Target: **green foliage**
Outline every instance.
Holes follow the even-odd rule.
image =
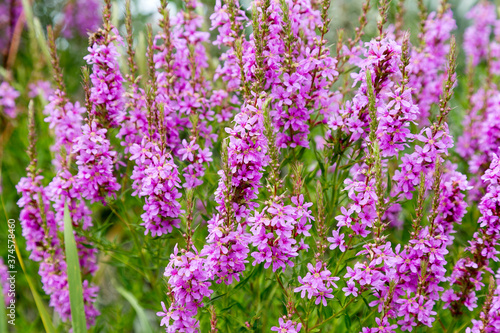
[[[64,239],[66,258],[69,290],[69,294],[71,309],[71,317],[73,332],[78,333],[83,333],[87,332],[85,313],[83,299],[83,295],[81,274],[78,254],[73,229],[72,222],[67,205],[65,202],[64,211]]]

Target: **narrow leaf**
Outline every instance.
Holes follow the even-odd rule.
[[[86,326],[85,310],[84,308],[82,284],[77,248],[74,236],[72,223],[67,204],[65,202],[64,215],[64,238],[66,255],[67,271],[70,303],[73,332],[76,333],[83,333],[87,331]]]

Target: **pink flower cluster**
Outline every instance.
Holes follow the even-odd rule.
[[[314,267],[310,262],[307,266],[309,271],[303,278],[299,276],[298,280],[301,286],[294,289],[294,292],[300,292],[303,299],[306,295],[310,299],[315,298],[315,304],[317,305],[321,303],[325,306],[327,306],[327,299],[333,298],[333,288],[337,289],[338,288],[334,281],[338,281],[340,278],[331,276],[331,272],[326,267],[326,263],[318,261]]]
[[[176,244],[174,251],[171,255],[171,260],[165,270],[165,276],[168,277],[169,290],[169,294],[171,298],[171,305],[168,311],[162,301],[163,312],[158,312],[157,315],[162,317],[161,326],[165,326],[166,332],[198,332],[199,322],[194,317],[197,313],[199,307],[203,306],[203,298],[211,295],[213,291],[209,289],[210,285],[209,276],[204,267],[204,258],[201,258],[195,247],[192,251],[179,250]]]
[[[466,249],[470,256],[463,257],[456,263],[449,280],[451,287],[443,293],[442,298],[445,303],[445,308],[450,307],[454,313],[460,313],[463,304],[471,311],[477,307],[477,300],[476,291],[480,291],[485,284],[482,282],[484,273],[489,269],[489,260],[498,261],[499,252],[496,248],[500,239],[500,218],[499,209],[500,191],[500,160],[498,156],[494,155],[492,163],[482,178],[488,185],[486,194],[482,198],[479,204],[479,210],[482,216],[478,219],[479,230],[475,232]]]
[[[120,55],[113,41],[123,42],[121,37],[120,37],[116,28],[112,28],[105,36],[97,37],[93,45],[88,48],[89,54],[83,58],[91,66],[93,71],[90,75],[92,86],[90,92],[90,101],[92,104],[92,115],[102,122],[103,125],[108,123],[112,127],[117,127],[123,122],[124,114],[124,98],[123,100],[124,89],[122,84],[123,78],[120,72],[118,61]]]
[[[76,164],[78,165],[77,184],[81,191],[81,196],[85,199],[94,202],[100,201],[104,203],[107,196],[113,196],[121,187],[113,173],[114,169],[114,161],[116,157],[116,152],[111,150],[111,146],[109,141],[106,137],[107,130],[99,126],[96,120],[88,124],[83,124],[81,135],[76,138],[74,144],[72,153],[76,155]]]
[[[132,187],[135,191],[132,194],[141,197],[145,197],[144,212],[141,216],[145,229],[145,234],[151,233],[153,237],[171,233],[174,227],[178,228],[180,222],[179,217],[182,213],[181,207],[178,201],[181,195],[178,189],[180,185],[179,173],[171,155],[165,149],[161,149],[155,142],[151,142],[145,137],[140,144],[133,144],[130,150],[131,155],[130,160],[135,160],[136,162],[131,178],[133,181]]]

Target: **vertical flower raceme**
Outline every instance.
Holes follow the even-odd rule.
[[[171,21],[166,1],[162,1],[160,25],[162,29],[155,37],[153,47],[158,52],[154,54],[154,68],[158,87],[155,103],[162,113],[159,117],[164,117],[166,142],[174,155],[179,157],[186,164],[183,175],[185,180],[183,186],[189,189],[199,186],[203,183],[201,179],[205,172],[205,165],[212,161],[209,149],[217,136],[213,131],[211,123],[214,119],[214,109],[223,100],[216,98],[211,98],[212,88],[204,74],[208,67],[208,56],[204,44],[209,39],[209,34],[200,30],[203,22],[202,17],[196,13],[197,1],[188,1],[185,10],[178,13]],[[184,131],[188,131],[188,138],[181,141],[180,137]]]
[[[440,97],[440,111],[436,121],[429,127],[424,129],[425,136],[421,134],[414,136],[419,141],[425,143],[424,149],[415,145],[415,152],[416,156],[429,152],[434,152],[426,158],[415,158],[417,163],[427,163],[425,173],[422,168],[419,179],[420,184],[413,228],[409,243],[402,248],[398,245],[392,259],[396,274],[392,275],[386,286],[385,297],[378,302],[380,308],[384,308],[384,319],[394,318],[403,330],[412,330],[413,326],[422,325],[432,327],[436,313],[433,309],[440,298],[440,292],[444,290],[440,285],[445,279],[447,246],[449,242],[449,235],[453,229],[453,223],[459,223],[464,213],[464,207],[460,205],[456,209],[450,204],[450,200],[460,199],[462,195],[461,191],[468,189],[467,183],[463,176],[455,171],[448,165],[447,175],[443,178],[441,166],[442,156],[447,155],[447,149],[453,147],[453,141],[447,130],[446,118],[450,110],[449,103],[451,93],[455,80],[454,72],[456,64],[455,42],[452,38],[446,74],[443,84],[443,90]],[[425,193],[431,186],[433,191],[431,210],[428,216],[428,225],[423,226],[422,213]],[[457,181],[450,184],[450,177]]]
[[[465,333],[482,333],[480,332],[492,333],[496,332],[500,326],[500,288],[498,279],[495,281],[492,277],[490,280],[490,286],[488,294],[486,296],[486,300],[484,304],[478,320],[476,319],[472,319],[472,328],[467,328]]]
[[[208,223],[209,234],[207,238],[207,243],[200,254],[195,248],[181,251],[181,256],[176,249],[165,271],[165,276],[169,277],[169,286],[172,301],[168,311],[164,308],[164,312],[158,312],[159,316],[163,317],[162,323],[169,330],[187,332],[196,332],[199,324],[198,320],[194,318],[198,308],[202,306],[203,296],[211,296],[210,280],[214,280],[218,283],[230,284],[235,280],[239,280],[239,275],[245,268],[249,251],[250,234],[245,230],[246,221],[251,210],[255,209],[258,205],[252,200],[256,199],[262,172],[267,162],[266,150],[267,140],[263,134],[262,101],[257,99],[257,108],[247,105],[243,105],[243,111],[235,116],[235,126],[231,129],[226,129],[230,136],[224,161],[224,168],[218,173],[221,177],[215,196],[218,207],[219,214],[215,214]]]
[[[308,137],[311,125],[329,113],[333,98],[329,91],[330,86],[337,75],[335,58],[331,57],[325,43],[324,36],[328,29],[329,20],[327,14],[329,3],[322,4],[324,10],[316,10],[312,2],[306,1],[294,2],[270,0],[260,3],[255,9],[253,20],[254,29],[249,41],[243,44],[242,58],[247,90],[253,85],[259,85],[272,96],[271,107],[271,116],[277,128],[277,145],[282,148],[302,146],[309,147]],[[315,29],[321,30],[321,36],[316,35]],[[310,118],[316,111],[318,112],[314,119]]]
[[[128,0],[127,4],[125,22],[127,33],[126,37],[127,53],[127,60],[129,68],[129,73],[125,75],[128,82],[128,88],[124,95],[125,104],[127,111],[124,116],[124,120],[117,135],[118,138],[122,140],[121,145],[124,146],[124,154],[130,153],[130,148],[134,143],[139,144],[144,136],[149,132],[147,114],[147,98],[145,90],[139,86],[137,74],[137,65],[135,59],[135,50],[133,38],[132,19],[132,15],[130,7],[130,3]]]
[[[419,123],[423,125],[427,124],[430,110],[432,105],[439,102],[439,95],[442,90],[441,84],[445,75],[445,68],[450,45],[451,32],[457,27],[451,10],[444,6],[437,12],[432,12],[427,18],[424,24],[424,31],[420,34],[421,45],[414,48],[412,52],[410,67],[409,85],[414,91],[413,95],[420,111],[419,118]]]
[[[441,156],[447,156],[449,149],[453,147],[454,143],[446,119],[450,110],[449,103],[456,80],[455,67],[456,69],[456,46],[455,39],[452,37],[446,72],[446,76],[443,77],[442,92],[440,96],[439,107],[439,113],[434,123],[422,129],[418,135],[414,135],[414,139],[424,145],[415,145],[414,152],[403,155],[401,161],[394,175],[393,180],[397,182],[392,195],[395,197],[400,196],[409,199],[413,197],[412,193],[421,182],[420,179],[423,173],[424,188],[430,189],[432,182],[432,175],[436,168],[437,163],[441,161]]]
[[[88,230],[92,225],[91,211],[88,207],[82,195],[79,181],[72,172],[74,163],[73,149],[76,142],[81,135],[82,115],[86,110],[77,102],[73,104],[67,98],[52,31],[49,28],[49,44],[57,88],[49,97],[49,102],[44,109],[45,119],[54,133],[55,142],[51,149],[55,154],[54,164],[56,175],[46,188],[47,195],[55,212],[55,219],[59,229],[64,230],[64,208],[67,203],[73,224],[81,230]],[[82,273],[87,274],[93,275],[97,269],[97,251],[86,238],[75,234],[78,244],[78,251]],[[98,293],[98,287],[88,286],[94,295]]]
[[[118,191],[121,187],[113,173],[114,169],[114,163],[116,156],[116,152],[111,149],[111,145],[109,141],[106,137],[107,130],[102,127],[96,120],[82,126],[81,133],[76,139],[73,146],[73,152],[76,157],[76,163],[78,166],[77,181],[77,185],[83,198],[92,202],[105,202],[106,196],[114,196],[116,191]]]
[[[92,202],[104,202],[107,196],[113,197],[121,187],[113,173],[117,156],[116,151],[112,150],[111,144],[107,134],[109,130],[105,127],[117,127],[122,124],[125,114],[123,96],[124,90],[122,84],[123,79],[118,66],[118,53],[114,41],[122,41],[117,31],[111,24],[111,3],[107,1],[104,10],[104,29],[99,30],[90,40],[92,45],[89,49],[90,54],[84,57],[88,64],[92,64],[93,73],[90,74],[91,86],[86,78],[85,86],[87,101],[87,108],[89,113],[86,124],[81,127],[80,135],[74,140],[73,151],[76,157],[76,164],[78,165],[77,184],[83,198]]]
[[[71,315],[65,257],[64,251],[58,235],[59,228],[56,221],[56,217],[51,207],[47,191],[41,184],[43,178],[30,171],[27,177],[22,178],[16,187],[22,198],[17,202],[21,209],[20,220],[24,236],[26,240],[27,250],[31,252],[30,259],[40,262],[39,273],[42,279],[43,288],[46,294],[50,296],[50,304],[61,317],[63,321],[68,321]],[[99,313],[94,305],[97,295],[97,287],[89,285],[87,280],[83,282],[85,312],[88,326],[93,325],[95,318]],[[94,254],[90,252],[90,257]]]
[[[494,154],[500,153],[499,147],[500,137],[500,111],[497,105],[500,101],[500,94],[495,85],[480,89],[471,96],[470,105],[468,112],[463,122],[464,128],[464,135],[459,138],[457,151],[462,157],[468,161],[469,172],[473,175],[472,182],[474,186],[474,192],[470,194],[472,200],[476,199],[479,200],[481,191],[487,187],[486,183],[482,181],[480,175],[484,173],[488,168],[492,160]]]
[[[467,13],[466,17],[472,21],[472,25],[465,30],[464,37],[464,50],[467,57],[467,61],[476,67],[482,59],[483,61],[487,56],[490,39],[496,19],[496,6],[488,1],[481,1]]]
[[[236,115],[234,120],[235,124],[233,128],[226,129],[229,135],[227,147],[224,158],[224,168],[219,172],[220,178],[218,187],[215,193],[215,200],[218,206],[218,211],[208,223],[209,233],[207,239],[208,243],[201,253],[207,256],[207,268],[214,279],[219,283],[231,284],[235,280],[239,280],[239,275],[245,268],[249,251],[250,234],[245,230],[249,213],[259,205],[254,201],[257,197],[263,170],[269,161],[267,154],[267,140],[264,134],[263,113],[263,103],[261,99],[257,99],[256,107],[246,104],[242,106],[242,111]]]
[[[49,98],[49,102],[43,111],[47,116],[45,120],[53,131],[56,143],[51,147],[55,154],[54,164],[56,171],[56,175],[46,188],[42,186],[42,177],[36,175],[34,155],[34,148],[30,145],[30,154],[31,162],[28,173],[29,177],[22,179],[18,186],[18,190],[22,195],[19,205],[26,213],[24,217],[23,233],[27,239],[27,248],[33,250],[31,258],[40,262],[40,273],[45,292],[51,297],[50,305],[54,307],[64,321],[70,318],[69,294],[64,252],[58,232],[64,230],[64,207],[67,202],[73,224],[85,230],[92,226],[91,213],[82,196],[82,190],[78,186],[78,179],[70,172],[73,161],[73,146],[81,134],[80,129],[82,118],[81,113],[85,110],[77,104],[72,104],[66,96],[56,51],[52,30],[49,29],[49,43],[57,88]],[[75,234],[78,244],[78,251],[82,274],[92,274],[97,270],[96,259],[97,250],[83,237]],[[84,279],[83,285],[85,309],[88,326],[93,325],[95,318],[99,313],[93,304],[97,296],[98,288]],[[32,146],[34,141],[34,129],[32,124],[30,128]]]
[[[459,259],[455,265],[449,280],[451,288],[447,290],[442,296],[446,308],[451,308],[452,314],[457,315],[462,313],[464,304],[470,311],[477,307],[477,299],[476,292],[481,290],[484,285],[482,281],[484,273],[489,270],[488,266],[490,260],[498,261],[498,257],[499,252],[496,248],[500,239],[500,217],[498,213],[500,209],[498,202],[500,195],[500,160],[498,156],[494,155],[490,168],[486,171],[482,178],[488,185],[486,192],[478,206],[482,216],[478,219],[479,230],[475,232],[466,250],[470,255]]]
[[[203,297],[209,297],[213,291],[209,289],[211,284],[209,276],[207,272],[204,268],[204,260],[194,247],[188,251],[183,249],[179,251],[176,244],[174,251],[171,255],[169,265],[166,267],[164,275],[168,278],[169,295],[171,299],[171,304],[168,311],[162,301],[163,312],[159,312],[156,314],[162,318],[161,325],[165,327],[167,332],[198,332],[199,324],[198,320],[193,317],[197,314],[199,308],[203,306]]]
[[[123,122],[125,114],[124,109],[124,98],[123,78],[119,68],[118,60],[119,54],[115,45],[115,41],[121,43],[122,39],[116,28],[111,25],[110,20],[110,5],[106,4],[104,14],[104,29],[101,29],[90,38],[91,46],[88,48],[89,54],[83,58],[90,65],[92,65],[92,72],[90,75],[91,85],[89,99],[92,106],[91,111],[91,116],[100,121],[103,126],[108,124],[112,127],[117,127]]]
[[[461,224],[462,219],[466,213],[467,208],[467,204],[464,193],[472,189],[465,175],[456,170],[458,166],[448,161],[444,167],[445,169],[441,177],[440,190],[440,200],[438,210],[438,214],[436,217],[435,227],[437,230],[437,234],[444,235],[448,238],[447,246],[452,245],[454,238],[452,234],[456,232],[454,229],[454,224]]]
[[[380,41],[373,40],[365,44],[364,57],[355,63],[361,68],[359,73],[352,74],[355,83],[361,83],[354,97],[343,105],[338,112],[331,115],[328,121],[327,141],[335,139],[335,133],[339,132],[346,136],[346,148],[360,139],[366,139],[369,131],[370,118],[368,110],[368,96],[366,74],[370,70],[374,92],[376,112],[376,116],[378,123],[377,135],[380,141],[381,156],[393,156],[404,148],[407,140],[412,137],[409,128],[411,122],[415,120],[419,109],[413,104],[411,90],[406,81],[396,86],[395,82],[402,80],[400,68],[402,51],[401,46],[394,41],[386,38]],[[408,64],[406,63],[402,67],[406,72]]]
[[[134,83],[132,83],[130,88],[126,95],[126,106],[128,110],[127,114],[124,116],[124,120],[117,136],[122,140],[121,145],[125,147],[124,152],[129,154],[132,144],[139,144],[148,131],[147,110],[146,94],[145,91]]]
[[[476,90],[471,81],[468,85],[468,109],[463,121],[463,135],[459,138],[457,151],[469,164],[469,171],[473,176],[472,181],[474,189],[470,196],[470,200],[479,200],[487,185],[482,181],[480,176],[487,170],[492,160],[493,154],[499,154],[500,126],[497,103],[498,105],[500,97],[494,78],[500,73],[499,69],[500,31],[500,23],[496,15],[495,6],[486,2],[480,2],[470,10],[467,18],[472,19],[472,25],[466,31],[464,38],[464,49],[469,61],[468,67],[470,80],[473,79],[473,68],[478,65],[480,61],[486,60],[487,79]],[[493,31],[496,39],[490,40]]]
[[[49,124],[49,128],[53,130],[55,141],[51,149],[55,154],[55,159],[53,162],[57,170],[66,167],[70,164],[73,151],[72,147],[75,141],[81,135],[82,115],[86,112],[85,108],[80,106],[79,102],[73,103],[69,102],[64,91],[60,89],[56,89],[48,98],[49,102],[43,111],[46,116],[45,121]]]
[[[151,232],[152,236],[160,236],[172,232],[173,227],[179,227],[180,222],[179,217],[182,212],[178,199],[182,196],[179,191],[180,183],[178,169],[174,162],[171,154],[164,148],[160,148],[158,144],[151,141],[145,136],[140,144],[133,144],[130,150],[131,155],[130,159],[136,162],[131,178],[133,181],[132,188],[136,191],[132,194],[141,197],[145,197],[144,212],[141,216],[145,229],[145,234]]]
[[[222,53],[219,59],[221,63],[215,71],[214,79],[222,78],[225,81],[228,92],[232,92],[237,91],[240,87],[242,76],[241,70],[243,65],[241,60],[243,44],[248,43],[241,35],[245,24],[249,21],[245,13],[240,7],[239,1],[232,0],[226,1],[222,5],[221,0],[216,0],[214,11],[210,18],[211,22],[211,29],[217,29],[218,32],[217,37],[213,44],[219,47],[229,47],[226,51]]]
[[[336,130],[347,135],[347,140],[352,143],[360,139],[364,142],[363,147],[367,147],[369,142],[376,140],[380,156],[385,157],[394,156],[407,145],[406,141],[412,136],[409,130],[410,123],[415,119],[418,109],[412,102],[410,90],[406,85],[406,76],[400,86],[394,85],[393,78],[398,79],[401,74],[399,67],[401,55],[401,46],[390,40],[384,39],[380,41],[373,41],[366,44],[365,59],[361,64],[361,70],[359,74],[353,74],[355,82],[361,82],[360,86],[352,101],[348,101],[338,117],[334,116],[330,120],[331,130]],[[369,228],[373,227],[373,222],[377,216],[377,203],[379,199],[376,192],[377,185],[374,176],[367,177],[368,173],[373,173],[374,167],[370,163],[364,164],[354,172],[352,179],[347,179],[345,189],[351,202],[349,206],[341,208],[341,215],[337,216],[337,228],[345,227],[352,230],[354,234],[365,237],[370,233]],[[343,241],[336,237],[337,245],[343,245]],[[373,97],[369,96],[369,86],[371,86]],[[373,112],[369,113],[371,97]],[[401,67],[406,71],[407,61]],[[369,131],[373,132],[371,139],[367,135]],[[373,128],[369,129],[370,122],[373,122]],[[368,76],[372,82],[367,82]]]
[[[10,289],[9,275],[8,270],[9,272],[8,266],[4,264],[3,258],[0,258],[0,283],[1,291],[3,295],[5,306],[8,306],[12,298],[9,291]]]
[[[219,214],[215,214],[208,223],[209,234],[207,238],[207,243],[199,254],[190,250],[187,254],[183,264],[178,260],[170,263],[165,273],[170,274],[171,270],[179,266],[192,263],[200,270],[199,274],[187,274],[180,279],[169,279],[169,288],[173,288],[172,296],[173,300],[167,314],[158,313],[166,318],[173,312],[185,311],[179,324],[186,331],[195,331],[199,324],[197,320],[193,318],[201,304],[202,296],[209,296],[212,291],[208,289],[209,285],[205,280],[214,280],[218,283],[230,284],[235,280],[239,280],[240,273],[244,270],[249,250],[250,235],[245,229],[250,211],[256,209],[257,205],[254,201],[257,197],[263,170],[268,162],[267,151],[267,140],[263,133],[264,130],[261,99],[256,98],[255,106],[244,104],[241,112],[235,116],[235,127],[226,129],[229,134],[228,143],[224,150],[223,169],[219,172],[220,178],[218,188],[215,193],[215,200],[218,206]],[[203,284],[203,294],[197,293],[195,297],[186,297],[186,285],[190,286]],[[182,283],[180,288],[175,287],[176,283]],[[193,289],[188,287],[188,296]],[[164,319],[164,323],[168,325],[170,321]],[[187,257],[195,257],[192,261]],[[186,314],[185,309],[190,309]]]
[[[265,262],[264,268],[271,266],[274,272],[280,268],[284,271],[287,265],[293,268],[294,264],[291,260],[299,255],[298,251],[304,248],[303,240],[299,243],[297,239],[299,235],[310,236],[309,229],[311,228],[310,221],[314,220],[309,209],[312,203],[304,202],[304,195],[291,198],[293,205],[285,205],[281,202],[274,202],[267,206],[260,212],[255,212],[254,216],[248,218],[250,229],[252,233],[251,241],[257,250],[251,253],[254,258],[254,265]]]

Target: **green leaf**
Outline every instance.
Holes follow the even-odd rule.
[[[71,313],[73,332],[76,333],[83,333],[87,331],[84,305],[81,275],[78,254],[73,229],[72,223],[67,204],[65,202],[64,213],[64,237],[66,257],[68,282]]]
[[[32,281],[29,274],[27,272],[20,252],[18,248],[17,243],[15,243],[17,257],[22,268],[25,277],[27,281],[32,294],[36,304],[38,311],[46,332],[49,333],[55,333],[56,331],[50,318],[50,316],[42,300],[37,291],[35,286]]]
[[[2,288],[2,286],[0,283],[0,304],[1,308],[0,315],[0,332],[7,332],[7,320],[5,303],[4,296],[4,292]]]
[[[121,287],[116,288],[116,289],[130,304],[134,309],[136,312],[141,325],[141,332],[146,333],[152,333],[153,331],[148,320],[145,312],[143,308],[133,294]]]

